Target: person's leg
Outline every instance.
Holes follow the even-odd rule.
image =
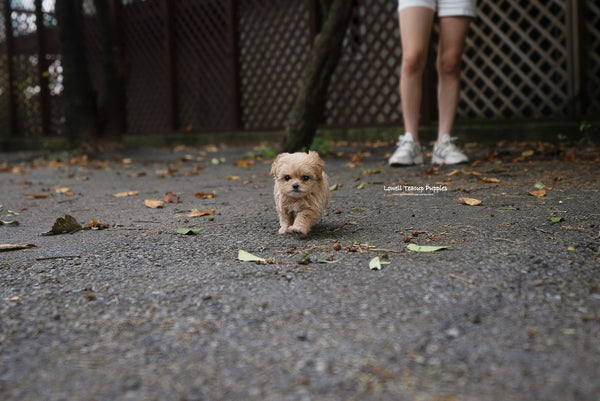
[[[439,120],[438,141],[442,140],[442,135],[451,134],[455,119],[460,90],[460,82],[461,60],[464,49],[467,32],[472,18],[463,16],[449,16],[439,18],[439,42],[437,63],[438,77],[438,98]]]
[[[419,118],[422,95],[422,79],[427,57],[434,14],[434,10],[426,7],[411,7],[400,10],[399,15],[399,22],[402,50],[402,58],[400,82],[400,93],[405,131],[412,134],[414,140],[418,141]]]

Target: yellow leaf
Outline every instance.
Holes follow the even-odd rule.
[[[126,192],[122,192],[113,194],[114,197],[119,197],[134,196],[139,194],[139,191],[124,191]]]
[[[70,192],[70,188],[68,186],[64,185],[57,185],[53,187],[55,189],[56,193],[65,193]]]
[[[164,204],[164,202],[159,200],[150,199],[146,199],[144,202],[147,207],[152,208],[162,208]]]
[[[523,157],[529,157],[533,155],[534,155],[534,151],[532,150],[525,150],[527,151],[523,151],[521,155]]]
[[[459,197],[461,198],[456,199],[460,202],[467,205],[473,206],[480,205],[482,202],[483,201],[473,198]]]
[[[226,179],[231,180],[239,180],[240,178],[239,176],[229,175],[226,178]]]

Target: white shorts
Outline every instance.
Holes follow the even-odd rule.
[[[437,11],[439,17],[452,16],[463,16],[476,17],[476,0],[398,0],[398,12],[406,8],[413,7],[425,7]]]

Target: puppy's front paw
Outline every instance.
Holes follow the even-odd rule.
[[[279,234],[284,234],[289,232],[288,229],[289,231],[289,226],[281,226],[281,228],[279,230]]]
[[[308,234],[309,230],[310,232],[310,227],[295,224],[290,227],[287,230],[288,233],[300,233],[304,235]]]

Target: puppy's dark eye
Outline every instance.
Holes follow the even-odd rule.
[[[302,175],[302,179],[303,181],[307,181],[311,178],[308,176],[304,175],[303,177]]]
[[[288,181],[292,178],[291,177],[290,175],[285,175],[284,179],[286,180],[284,181]]]

